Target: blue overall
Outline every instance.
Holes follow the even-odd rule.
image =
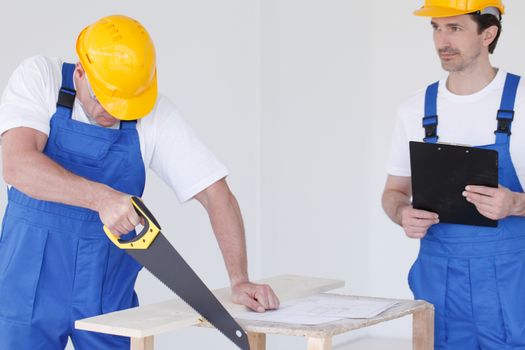
[[[483,349],[525,349],[525,217],[510,216],[499,221],[497,228],[440,223],[432,226],[421,241],[419,254],[409,273],[409,285],[416,299],[424,299],[434,304],[436,312],[435,323],[435,348],[464,350]],[[523,189],[518,178],[509,153],[510,131],[514,114],[513,110],[519,80],[518,76],[508,74],[506,80],[500,108],[497,115],[496,142],[479,148],[498,150],[499,160],[499,183],[512,191],[522,193]],[[425,129],[425,142],[437,142],[437,95],[438,87],[436,82],[427,89],[423,125]]]
[[[34,199],[11,186],[8,192],[8,203],[4,217],[0,239],[0,350],[47,350],[64,349],[69,336],[76,349],[129,349],[129,338],[98,334],[74,329],[74,320],[137,306],[138,302],[134,289],[134,283],[141,266],[121,250],[114,246],[105,235],[98,213],[85,208]],[[145,174],[135,122],[121,122],[120,129],[109,129],[76,121],[71,118],[75,94],[73,82],[74,64],[64,64],[62,68],[62,85],[56,111],[50,122],[50,133],[44,153],[67,170],[90,180],[105,184],[117,190],[137,196],[142,196],[145,180]]]

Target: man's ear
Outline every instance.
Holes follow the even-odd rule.
[[[485,29],[482,34],[483,36],[483,43],[485,47],[489,47],[496,38],[499,30],[499,28],[495,25]]]
[[[85,74],[85,72],[80,62],[77,62],[75,66],[75,70],[74,74],[77,75],[78,78],[83,78]]]

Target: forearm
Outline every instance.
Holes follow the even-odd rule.
[[[390,219],[397,224],[401,226],[401,218],[400,209],[411,204],[410,196],[403,192],[391,189],[386,189],[383,194],[382,199],[382,205],[385,212]]]
[[[221,250],[229,276],[231,285],[234,285],[241,282],[245,282],[249,280],[247,270],[247,258],[244,226],[239,206],[237,200],[230,192],[228,200],[224,203],[224,207],[213,211],[210,216],[213,229]]]
[[[229,189],[224,179],[214,184],[196,196],[206,209],[208,213],[214,233],[218,242],[229,276],[231,285],[233,286],[239,283],[248,281],[245,233],[242,217],[238,203],[234,196]]]
[[[16,157],[10,156],[4,157],[3,170],[5,181],[33,198],[89,208],[93,210],[97,210],[97,198],[101,200],[106,192],[112,191],[108,186],[85,179],[70,172],[44,154],[37,151],[26,151],[17,153]]]

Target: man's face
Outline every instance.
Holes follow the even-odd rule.
[[[90,116],[100,125],[106,127],[112,126],[118,122],[118,120],[109,114],[100,103],[96,97],[89,82],[86,75],[84,75],[84,82],[86,90],[87,90],[89,99],[85,102],[83,104],[85,111]]]
[[[80,102],[85,113],[100,125],[106,127],[110,127],[116,124],[119,120],[107,112],[97,99],[93,92],[83,68],[78,64],[75,72],[77,79],[77,84],[76,88],[77,92],[77,98]]]
[[[484,49],[483,43],[482,34],[478,34],[478,25],[468,14],[459,16],[440,18],[433,18],[431,22],[433,29],[433,36],[436,49],[442,64],[443,69],[449,72],[461,72],[474,65]]]

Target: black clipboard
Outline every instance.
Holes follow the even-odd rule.
[[[462,194],[466,185],[480,185],[492,187],[498,187],[498,152],[493,150],[437,143],[427,143],[411,141],[409,145],[410,149],[411,173],[413,200],[413,207],[437,213],[441,223],[450,223],[480,226],[497,227],[497,221],[489,219],[480,214],[475,207],[464,198]]]

